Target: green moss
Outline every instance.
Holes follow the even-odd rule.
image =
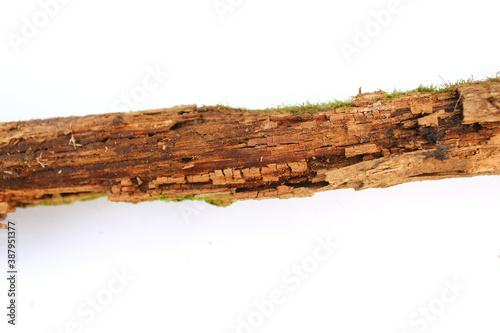
[[[225,105],[219,104],[214,106],[216,107],[216,108],[222,111],[228,112],[235,111],[250,111],[246,108],[242,107],[230,107],[229,105]]]
[[[55,193],[57,194],[48,195],[45,199],[38,203],[39,205],[46,206],[64,205],[68,205],[74,201],[71,201],[67,200],[59,193]]]
[[[168,198],[161,194],[160,193],[160,197],[159,198],[154,200],[155,201],[170,201]]]
[[[48,200],[44,200],[38,203],[38,205],[43,206],[53,206],[58,205],[60,204],[55,203],[49,199]]]
[[[220,194],[216,194],[205,197],[200,197],[192,195],[190,196],[186,196],[179,198],[170,199],[163,195],[159,195],[161,196],[153,201],[177,202],[198,200],[196,201],[204,201],[210,204],[215,206],[224,207],[230,205],[234,200],[233,196],[229,194],[225,194],[219,195]]]
[[[414,93],[420,92],[421,93],[435,93],[440,92],[437,86],[433,85],[427,86],[420,85],[418,88],[410,90],[406,90],[406,91],[394,89],[392,92],[387,92],[387,95],[385,99],[386,100],[392,99],[408,95]]]
[[[56,193],[51,195],[46,195],[46,197],[38,203],[38,205],[45,206],[67,205],[71,204],[76,201],[87,201],[96,199],[108,195],[105,193],[94,194],[90,193],[82,194],[83,193],[75,194],[66,194],[64,195],[60,193]]]
[[[306,102],[301,104],[289,105],[283,104],[278,106],[269,108],[262,110],[263,114],[267,114],[271,111],[277,111],[281,113],[288,112],[292,114],[298,114],[313,113],[321,111],[326,111],[333,110],[337,108],[346,108],[351,106],[351,100],[344,101],[338,100],[334,100],[329,102],[317,103]],[[250,111],[246,108],[236,107],[231,107],[227,105],[219,105],[214,106],[218,109],[227,113],[233,111]]]
[[[329,111],[334,110],[338,108],[347,108],[351,106],[351,100],[342,101],[340,100],[334,100],[329,102],[317,103],[312,103],[308,101],[304,103],[300,104],[290,105],[283,105],[273,108],[268,109],[271,110],[275,110],[281,113],[287,112],[293,114],[299,114],[314,113],[322,111]]]
[[[88,201],[97,199],[103,197],[107,196],[107,193],[102,193],[98,194],[95,194],[84,197],[78,200],[79,201]]]
[[[199,199],[198,199],[193,196],[185,196],[181,198],[172,199],[169,201],[176,202],[180,202],[188,200],[201,200]]]
[[[468,79],[461,79],[454,82],[446,81],[439,85],[431,85],[427,86],[421,85],[418,88],[404,91],[395,89],[391,92],[388,92],[385,101],[391,99],[407,95],[414,93],[428,93],[435,94],[447,92],[454,92],[458,87],[467,85],[475,83],[484,83],[491,84],[500,82],[500,78],[497,77],[493,78],[489,78],[485,80],[476,80],[472,77]]]
[[[432,84],[427,86],[423,85],[411,90],[401,90],[395,89],[391,92],[385,92],[387,93],[386,97],[382,99],[382,102],[386,102],[389,100],[415,93],[428,93],[435,94],[447,92],[454,92],[457,87],[477,83],[488,83],[486,84],[500,83],[500,70],[494,78],[489,78],[485,80],[476,80],[472,77],[468,79],[462,79],[455,82],[446,81],[441,84],[437,85]],[[348,108],[352,106],[352,99],[344,100],[344,101],[336,99],[328,102],[318,103],[305,102],[300,104],[290,105],[284,105],[273,107],[258,111],[262,112],[262,115],[267,115],[273,111],[277,111],[281,113],[300,114],[317,113],[317,112],[334,110],[338,108]],[[231,107],[227,105],[216,105],[215,107],[222,111],[228,113],[232,111],[249,111],[245,108],[241,108]]]
[[[208,204],[220,207],[224,207],[228,206],[235,201],[232,195],[221,195],[219,196],[205,197],[199,198],[202,200],[208,203]]]

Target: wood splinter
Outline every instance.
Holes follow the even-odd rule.
[[[396,185],[404,182],[484,175],[498,175],[500,170],[500,79],[490,80],[458,86],[441,93],[421,92],[390,98],[383,92],[359,94],[347,107],[321,109],[314,113],[273,110],[247,110],[189,105],[146,111],[0,123],[0,220],[18,207],[67,203],[106,195],[110,201],[136,202],[155,200],[201,199],[220,206],[226,206],[237,200],[310,196],[319,191],[347,188],[361,189]]]

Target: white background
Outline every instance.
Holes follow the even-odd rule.
[[[14,328],[6,324],[7,281],[0,279],[0,331],[5,332],[347,332],[497,332],[500,328],[500,241],[499,177],[476,178],[405,184],[391,188],[361,191],[343,190],[317,194],[313,198],[238,202],[225,209],[204,204],[152,202],[137,205],[107,202],[105,198],[66,206],[22,209],[9,215],[18,225],[19,294],[18,325]],[[45,22],[40,1],[3,1],[0,6],[0,121],[105,113],[124,107],[120,97],[138,89],[151,68],[169,73],[130,109],[139,110],[195,103],[199,105],[225,104],[250,108],[348,98],[362,91],[403,89],[471,77],[482,79],[499,71],[498,4],[492,0],[460,1],[402,0],[382,27],[372,14],[392,8],[389,1],[222,0],[231,10],[218,14],[213,0],[169,1],[142,0],[73,1],[49,7],[53,15]],[[371,36],[348,61],[341,49],[342,42],[354,45],[357,31],[369,28]],[[333,239],[341,245],[331,254],[321,249],[322,262],[315,261],[319,239]],[[0,233],[1,267],[6,263],[5,231]],[[113,276],[124,271],[130,278],[122,289]],[[271,294],[282,291],[281,304],[269,305]],[[309,274],[299,276],[290,269],[304,265]],[[449,282],[467,288],[451,292]],[[96,296],[99,312],[87,304]],[[26,26],[33,21],[40,26],[35,32]],[[430,318],[418,314],[430,307]]]

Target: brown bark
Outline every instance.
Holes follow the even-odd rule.
[[[497,175],[500,170],[500,86],[498,79],[485,82],[462,86],[454,90],[437,94],[415,93],[387,101],[383,92],[359,95],[349,108],[320,111],[312,114],[281,113],[275,110],[230,110],[220,107],[198,107],[194,105],[147,111],[0,123],[0,219],[18,207],[66,203],[105,194],[112,201],[138,202],[157,199],[204,198],[219,205],[227,205],[237,200],[309,196],[319,191],[346,188],[386,187],[410,181],[481,175]]]

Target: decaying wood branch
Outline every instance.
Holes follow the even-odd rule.
[[[215,204],[225,206],[237,200],[310,196],[316,192],[344,188],[386,187],[410,181],[500,174],[500,80],[490,81],[461,86],[454,90],[436,94],[416,93],[389,100],[383,92],[359,95],[349,108],[339,108],[308,114],[281,113],[275,110],[260,110],[252,111],[191,105],[158,110],[0,123],[0,219],[17,208],[44,204],[58,204],[105,195],[112,201],[138,202],[159,199],[202,198]]]

